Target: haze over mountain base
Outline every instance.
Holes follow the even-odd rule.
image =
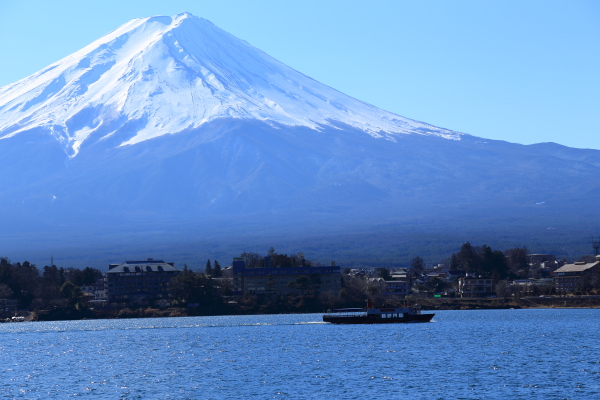
[[[533,225],[536,221],[524,221],[519,225],[514,223],[503,225],[483,221],[484,225],[498,227],[492,230],[458,229],[455,224],[438,223],[427,226],[412,224],[390,224],[338,227],[337,232],[308,229],[303,231],[271,228],[267,225],[258,224],[245,227],[221,225],[217,226],[207,224],[188,229],[184,227],[140,232],[101,232],[58,230],[54,232],[1,235],[2,254],[14,261],[28,260],[40,266],[48,265],[52,255],[56,264],[65,267],[94,267],[106,270],[108,263],[130,259],[165,258],[182,267],[184,263],[193,269],[202,269],[207,259],[216,259],[226,265],[243,251],[254,251],[264,255],[272,245],[278,252],[287,254],[300,252],[323,264],[334,261],[345,267],[384,266],[406,266],[414,256],[420,255],[429,263],[437,263],[456,251],[467,240],[475,245],[488,244],[495,249],[504,249],[527,246],[533,253],[554,254],[574,260],[583,254],[592,254],[591,237],[581,231],[592,231],[598,227],[582,224],[579,230],[566,226],[549,229],[543,225]]]
[[[2,215],[2,225],[14,227],[4,241],[3,250],[22,249],[15,254],[39,254],[43,260],[51,253],[79,254],[72,262],[93,265],[100,254],[121,259],[134,253],[140,256],[158,250],[190,265],[207,257],[231,257],[245,250],[266,251],[271,245],[288,252],[317,252],[311,257],[352,261],[405,263],[414,254],[436,261],[467,240],[499,246],[527,246],[534,250],[570,256],[589,251],[589,239],[598,229],[599,213],[597,206],[600,151],[572,149],[552,144],[526,146],[470,137],[457,142],[435,137],[407,135],[394,143],[379,140],[352,128],[317,131],[306,128],[274,127],[260,122],[222,119],[192,131],[115,149],[101,144],[81,148],[79,156],[67,162],[65,155],[31,141],[19,144],[28,151],[14,152],[17,138],[0,141],[0,149],[5,165],[45,165],[32,183],[31,167],[1,171],[2,182],[15,182],[0,194],[0,202],[13,212]],[[316,239],[320,246],[309,245]]]

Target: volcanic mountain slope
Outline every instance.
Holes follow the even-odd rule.
[[[170,17],[164,16],[132,20],[81,50],[16,83],[0,88],[0,203],[3,223],[52,230],[55,226],[111,228],[145,229],[148,220],[160,225],[179,222],[199,223],[207,218],[235,218],[241,222],[249,216],[279,216],[265,219],[274,223],[284,217],[310,224],[312,216],[322,224],[364,218],[370,222],[441,217],[448,221],[491,216],[505,220],[507,229],[514,218],[568,219],[597,218],[600,195],[600,151],[572,149],[552,144],[526,146],[487,140],[414,121],[368,105],[309,78],[200,18],[185,13]]]
[[[341,123],[361,129],[374,137],[382,137],[392,141],[398,133],[422,132],[456,139],[460,137],[458,133],[403,118],[356,100],[315,81],[281,63],[257,49],[214,26],[209,21],[185,13],[172,17],[157,17],[133,20],[79,51],[27,78],[0,89],[0,130],[4,139],[39,127],[56,139],[70,158],[75,157],[88,142],[110,141],[119,146],[131,145],[167,134],[173,134],[198,128],[207,122],[223,117],[253,119],[288,126],[303,126],[316,129]]]

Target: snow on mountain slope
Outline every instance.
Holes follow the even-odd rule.
[[[163,16],[132,20],[77,52],[24,79],[0,89],[0,139],[12,137],[22,132],[40,128],[57,139],[69,157],[76,156],[85,140],[104,140],[117,134],[120,146],[135,144],[159,136],[192,130],[212,120],[225,117],[257,119],[273,125],[304,126],[314,129],[345,124],[362,130],[374,137],[394,141],[397,134],[417,133],[459,140],[462,134],[408,119],[359,101],[311,79],[276,60],[245,42],[214,26],[211,22],[183,12],[173,17]]]

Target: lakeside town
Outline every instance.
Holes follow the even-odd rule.
[[[384,268],[344,268],[333,261],[324,265],[307,260],[302,253],[289,255],[276,253],[272,247],[265,256],[254,253],[243,253],[224,268],[217,260],[207,260],[204,270],[192,271],[185,265],[179,267],[170,261],[149,259],[110,264],[105,272],[93,268],[75,269],[60,268],[53,264],[40,270],[29,262],[12,263],[6,258],[0,258],[0,294],[1,320],[7,322],[68,319],[149,317],[202,315],[317,312],[340,307],[362,307],[369,298],[379,305],[397,305],[408,299],[431,309],[456,309],[600,306],[600,255],[586,255],[570,263],[551,254],[529,254],[524,247],[503,251],[493,250],[488,246],[476,247],[466,243],[449,258],[435,265],[427,265],[420,256],[413,258],[408,267],[392,269]]]

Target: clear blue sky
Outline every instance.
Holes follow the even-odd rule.
[[[354,97],[403,116],[478,136],[526,144],[551,141],[574,147],[600,149],[600,0],[587,0],[419,1],[288,0],[282,1],[103,0],[27,1],[0,0],[0,86],[16,81],[77,50],[133,18],[155,15],[171,15],[184,11],[203,17],[307,75]]]

